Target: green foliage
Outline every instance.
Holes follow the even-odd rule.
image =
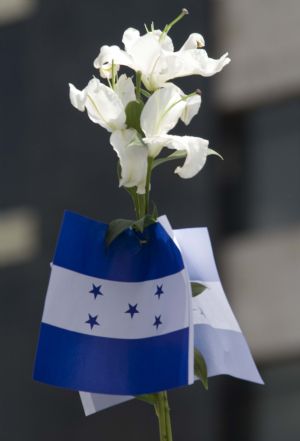
[[[195,376],[197,376],[201,381],[203,385],[206,390],[208,389],[208,385],[207,368],[206,363],[204,358],[198,349],[194,348],[194,370]]]
[[[108,246],[121,234],[128,228],[132,227],[134,225],[135,221],[136,220],[120,219],[116,219],[112,221],[111,221],[108,227],[105,240],[106,240],[106,245]]]
[[[152,200],[151,204],[152,202],[152,218],[156,220],[158,217],[159,216],[158,209],[155,203]]]
[[[191,284],[192,296],[195,297],[199,295],[205,291],[207,289],[209,289],[206,286],[198,282],[191,282]]]
[[[155,223],[156,220],[152,217],[152,215],[147,214],[147,215],[136,221],[135,220],[134,226],[138,231],[143,232],[143,230],[152,224]]]
[[[140,117],[144,104],[140,101],[132,101],[127,104],[125,111],[126,115],[126,124],[128,128],[132,128],[136,130],[137,130],[137,132],[143,135],[143,133],[140,124]]]
[[[156,207],[155,205],[152,214],[148,214],[137,220],[123,219],[116,219],[110,222],[106,235],[106,245],[108,246],[121,234],[128,228],[132,228],[139,232],[143,232],[145,228],[156,222],[157,217],[156,214]]]
[[[144,394],[146,395],[141,395],[134,397],[137,399],[145,402],[152,405],[155,405],[156,401],[156,397],[155,394]]]
[[[153,169],[160,165],[170,161],[186,158],[187,152],[185,151],[175,151],[175,152],[168,156],[162,158],[158,158],[154,160],[153,165]]]

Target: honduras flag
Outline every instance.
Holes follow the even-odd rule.
[[[108,225],[66,211],[54,257],[42,321],[34,371],[34,379],[50,384],[81,391],[125,396],[156,392],[193,383],[193,331],[190,284],[180,252],[174,242],[159,223],[149,226],[142,236],[131,229],[126,230],[108,247],[104,244]]]
[[[194,345],[205,358],[209,377],[225,374],[262,385],[263,381],[257,369],[244,336],[232,311],[222,287],[214,259],[213,252],[207,228],[192,228],[173,230],[166,217],[162,216],[159,220],[165,229],[175,242],[180,250],[191,281],[196,281],[204,284],[207,288],[202,294],[193,298],[192,303],[194,330]],[[109,395],[80,392],[80,396],[86,416],[131,399],[132,396]]]

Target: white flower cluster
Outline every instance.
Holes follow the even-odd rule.
[[[86,110],[90,119],[111,132],[110,142],[119,157],[121,168],[120,186],[135,187],[138,194],[145,194],[148,159],[156,158],[164,147],[186,152],[186,158],[183,166],[175,168],[175,173],[184,178],[192,178],[204,167],[207,155],[216,153],[208,147],[208,141],[198,137],[169,135],[180,119],[187,125],[198,112],[201,102],[201,97],[197,92],[187,95],[170,80],[191,75],[211,76],[217,73],[230,62],[227,52],[219,59],[209,58],[205,50],[203,37],[196,33],[191,34],[183,45],[178,51],[174,51],[173,42],[168,35],[169,25],[163,31],[154,29],[154,26],[143,35],[134,28],[127,29],[123,35],[124,50],[116,46],[102,46],[99,54],[94,62],[94,67],[100,70],[100,76],[107,80],[107,86],[94,77],[81,92],[70,83],[70,99],[73,106],[80,111]],[[131,78],[124,74],[117,76],[121,65],[134,69],[138,80],[135,88]],[[133,124],[134,116],[137,121]],[[146,97],[144,102],[141,96]]]

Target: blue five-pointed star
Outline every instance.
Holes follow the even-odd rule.
[[[156,326],[156,329],[158,329],[159,325],[163,324],[162,323],[161,319],[161,315],[157,316],[155,316],[155,323],[154,321],[153,326]]]
[[[92,293],[93,294],[95,299],[96,299],[98,295],[102,295],[104,294],[100,291],[101,289],[101,285],[97,286],[93,284],[92,283],[93,287],[89,292],[90,293]]]
[[[134,305],[128,304],[129,308],[126,312],[125,310],[125,313],[129,313],[131,316],[132,319],[134,315],[135,314],[140,312],[137,309],[137,304]]]
[[[164,292],[162,288],[163,286],[163,284],[159,285],[157,285],[157,290],[155,294],[153,295],[157,295],[160,300],[160,297]]]
[[[94,316],[90,315],[92,314],[87,314],[89,315],[89,319],[84,323],[88,323],[90,326],[92,330],[95,325],[100,325],[97,321],[98,315]]]

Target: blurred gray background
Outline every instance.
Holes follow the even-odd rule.
[[[155,418],[151,408],[143,403],[133,401],[85,418],[78,394],[33,382],[31,377],[36,344],[53,251],[63,210],[68,209],[105,221],[115,218],[133,216],[127,193],[118,189],[115,170],[116,158],[108,142],[108,134],[70,106],[68,95],[68,81],[82,89],[95,72],[91,64],[102,44],[120,44],[123,31],[131,25],[143,31],[143,24],[153,21],[161,28],[185,6],[191,12],[171,33],[177,49],[192,31],[205,35],[209,56],[218,57],[228,49],[233,62],[216,78],[191,78],[177,81],[187,92],[199,87],[203,93],[203,104],[199,114],[188,129],[188,133],[210,139],[210,145],[224,156],[225,162],[211,156],[204,170],[194,180],[182,180],[173,174],[174,165],[167,165],[153,176],[153,196],[161,214],[166,212],[174,228],[208,225],[225,289],[266,383],[264,387],[225,377],[211,378],[208,393],[199,385],[171,392],[171,405],[174,424],[174,441],[298,441],[300,437],[300,275],[300,3],[296,0],[187,0],[183,2],[100,0],[0,0],[0,275],[0,330],[1,352],[0,375],[0,441],[137,440],[157,440],[158,436]],[[187,133],[181,126],[177,133]]]

